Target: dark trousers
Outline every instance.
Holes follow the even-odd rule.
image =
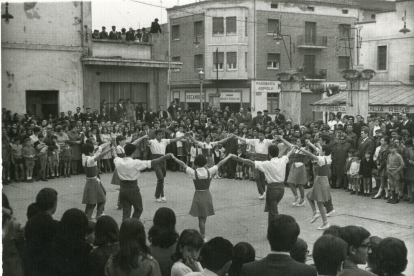
[[[266,195],[266,201],[265,212],[268,212],[268,221],[269,223],[276,218],[276,217],[279,213],[278,212],[278,204],[281,200],[283,198],[284,192],[284,183],[268,183],[268,189]]]
[[[166,162],[164,161],[160,163],[159,163],[153,167],[154,170],[156,174],[157,180],[157,184],[155,194],[155,198],[165,197],[164,196],[164,179],[166,175]],[[156,159],[163,156],[164,155],[159,155],[153,154],[152,157],[152,159]]]
[[[234,178],[235,176],[236,171],[237,163],[235,160],[231,159],[230,159],[226,162],[227,164],[227,173],[229,178]]]
[[[133,206],[134,207],[134,211],[132,215],[133,218],[135,218],[139,219],[143,211],[142,196],[141,198],[140,189],[137,187],[129,188],[125,188],[121,187],[119,197],[122,204],[123,210],[123,220],[131,217],[132,207]]]
[[[347,187],[347,175],[344,173],[337,175],[336,178],[336,187],[338,188]]]
[[[258,191],[261,196],[265,191],[265,185],[266,179],[264,173],[257,169],[254,170],[254,175]]]

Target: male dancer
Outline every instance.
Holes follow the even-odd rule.
[[[164,134],[162,130],[158,129],[155,133],[156,138],[149,141],[148,145],[150,148],[152,155],[152,159],[161,158],[159,157],[165,156],[166,147],[172,142],[176,142],[181,140],[186,136],[177,137],[173,139],[162,139]],[[157,184],[155,194],[156,202],[165,202],[166,198],[164,195],[164,179],[166,175],[166,163],[164,162],[160,162],[153,166],[157,177]]]
[[[144,169],[153,167],[165,162],[165,160],[171,158],[170,154],[165,155],[157,159],[154,159],[150,161],[144,161],[137,159],[132,159],[132,155],[136,149],[135,144],[128,144],[124,147],[125,153],[125,157],[123,158],[118,157],[115,149],[113,149],[112,153],[115,158],[114,162],[120,181],[120,199],[123,209],[123,220],[131,217],[131,206],[135,207],[132,217],[139,219],[143,211],[142,199],[138,185],[138,181],[137,180],[140,175],[140,171]]]
[[[266,201],[265,212],[268,212],[268,223],[275,219],[278,214],[278,209],[277,205],[283,197],[284,193],[284,183],[286,171],[286,166],[289,160],[289,157],[293,152],[296,147],[292,147],[286,156],[282,156],[281,158],[278,158],[279,150],[276,145],[271,145],[268,149],[268,153],[271,159],[270,161],[253,161],[248,159],[244,159],[237,156],[233,157],[235,160],[251,166],[254,168],[259,170],[264,173],[267,182],[268,188],[266,195]]]

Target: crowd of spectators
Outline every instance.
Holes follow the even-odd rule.
[[[172,209],[164,207],[158,209],[154,215],[153,224],[147,234],[143,224],[137,218],[126,218],[119,227],[112,217],[104,215],[93,221],[88,221],[85,213],[75,208],[66,210],[59,222],[53,218],[58,204],[58,193],[53,188],[43,188],[37,195],[34,203],[28,205],[27,216],[28,220],[24,228],[13,216],[13,210],[7,196],[3,193],[2,207],[3,249],[3,275],[82,276],[117,276],[138,275],[161,276],[238,276],[275,275],[292,276],[303,275],[307,276],[326,275],[337,276],[355,275],[402,276],[408,262],[406,244],[401,240],[393,237],[381,238],[373,235],[365,228],[352,225],[343,227],[331,226],[315,241],[301,234],[300,227],[292,216],[281,214],[269,222],[267,233],[257,233],[267,237],[271,252],[264,258],[257,258],[254,246],[242,240],[234,246],[226,237],[215,237],[206,242],[197,230],[185,229],[180,234],[176,228],[176,215]],[[310,257],[307,242],[315,242]]]
[[[413,141],[414,125],[407,114],[363,117],[339,114],[330,114],[327,122],[320,121],[312,122],[301,125],[295,124],[276,109],[274,120],[267,110],[257,112],[257,116],[252,117],[251,108],[242,108],[237,112],[231,111],[228,106],[222,110],[210,107],[204,110],[184,110],[174,101],[166,110],[162,105],[155,111],[150,107],[146,109],[142,103],[134,104],[128,99],[120,99],[117,103],[109,105],[105,100],[100,104],[100,111],[87,108],[85,113],[79,106],[75,111],[61,112],[59,117],[35,118],[27,113],[23,118],[4,108],[2,113],[3,183],[39,180],[45,181],[58,177],[68,177],[82,172],[80,147],[89,139],[95,146],[114,140],[118,136],[123,136],[128,144],[145,135],[151,139],[155,139],[155,130],[160,129],[164,132],[163,138],[173,138],[190,133],[194,139],[169,144],[166,153],[172,153],[192,168],[195,156],[204,150],[194,141],[220,141],[232,135],[244,139],[229,139],[211,149],[212,158],[216,164],[230,153],[255,161],[255,145],[246,141],[250,139],[270,139],[279,146],[279,156],[285,155],[287,147],[275,138],[278,134],[291,143],[310,151],[318,153],[324,144],[332,147],[332,160],[330,180],[331,188],[343,188],[352,195],[371,196],[375,199],[384,198],[390,203],[398,203],[402,200],[413,202],[412,190],[414,183],[414,156]],[[244,179],[253,181],[255,176],[251,168],[230,159],[220,170],[216,178]],[[142,140],[138,145],[133,157],[143,160],[151,159],[147,140]],[[101,173],[113,172],[113,156],[109,154],[100,161],[99,166]],[[313,163],[308,159],[302,161],[306,167],[306,181],[304,188],[311,188],[313,180]],[[173,171],[180,170],[172,160],[167,167]],[[287,171],[286,181],[288,180],[289,168],[298,160],[291,159]]]
[[[126,28],[122,28],[120,32],[116,30],[116,26],[112,26],[111,30],[108,35],[108,33],[105,26],[102,26],[102,30],[95,29],[92,34],[92,39],[104,39],[124,41],[134,42],[149,42],[149,34],[153,34],[162,33],[162,30],[158,22],[157,17],[152,23],[149,32],[145,27],[138,29],[134,30],[131,26],[127,32]]]

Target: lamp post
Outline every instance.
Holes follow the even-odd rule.
[[[287,53],[290,66],[291,69],[292,67],[292,44],[291,37],[290,35],[286,35],[282,34],[279,32],[275,32],[273,36],[274,36],[273,39],[276,43],[278,45],[282,42],[283,42],[286,52]],[[284,37],[289,37],[289,52],[288,50],[285,42]]]
[[[202,69],[198,72],[198,76],[200,81],[200,109],[202,112],[203,108],[203,101],[204,103],[203,96],[203,82],[205,74]]]

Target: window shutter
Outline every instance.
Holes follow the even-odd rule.
[[[223,17],[214,17],[213,20],[213,34],[223,34],[224,32],[224,28]]]
[[[227,17],[226,20],[226,33],[229,34],[235,34],[237,31],[237,27],[236,22],[237,24],[236,17]]]

